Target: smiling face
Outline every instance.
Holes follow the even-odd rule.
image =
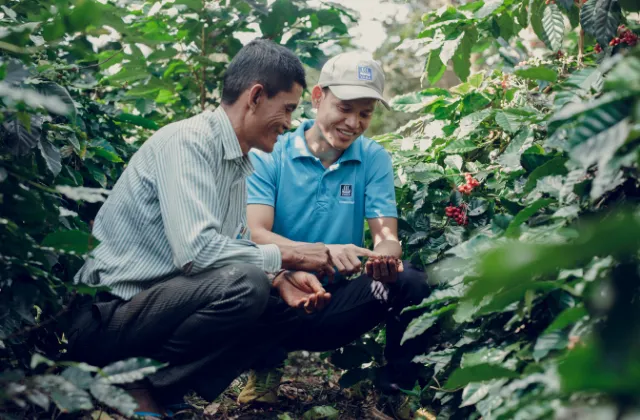
[[[277,141],[278,135],[282,134],[290,128],[292,115],[298,105],[303,89],[300,84],[294,83],[290,91],[281,91],[269,99],[265,90],[259,85],[255,85],[250,92],[251,101],[250,110],[248,116],[250,131],[247,136],[250,140],[249,146],[268,153],[272,151]]]
[[[331,93],[330,89],[323,89],[319,86],[315,86],[312,92],[312,97],[314,105],[317,109],[317,116],[315,122],[319,129],[321,136],[335,149],[343,151],[347,149],[357,138],[365,132],[370,123],[377,100],[368,98],[349,100],[341,100]]]

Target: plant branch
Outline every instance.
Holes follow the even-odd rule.
[[[200,96],[201,110],[204,111],[206,104],[206,96],[205,73],[206,67],[201,62],[202,69],[201,69],[200,92]],[[202,28],[201,39],[201,55],[204,59],[206,56],[206,37],[205,24]],[[206,7],[205,0],[203,0],[203,9]]]
[[[69,311],[72,304],[75,300],[76,296],[75,292],[69,303],[61,308],[58,312],[49,319],[40,323],[36,325],[30,326],[23,329],[15,332],[6,337],[5,340],[8,341],[12,339],[32,332],[50,324]]]

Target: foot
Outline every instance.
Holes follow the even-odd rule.
[[[277,392],[283,373],[283,368],[275,368],[267,370],[251,370],[247,384],[239,395],[237,400],[239,404],[261,403],[268,404],[277,404],[278,401]]]

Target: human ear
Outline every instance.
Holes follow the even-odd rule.
[[[314,86],[311,93],[312,99],[312,105],[315,109],[319,108],[321,102],[324,96],[324,93],[322,88],[318,85]]]
[[[264,94],[264,89],[263,85],[259,84],[255,84],[250,88],[248,98],[248,106],[251,110],[255,111],[258,105],[262,102]]]

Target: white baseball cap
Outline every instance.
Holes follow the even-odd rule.
[[[384,73],[380,65],[370,57],[362,53],[356,52],[346,52],[335,56],[326,62],[321,71],[318,83],[322,88],[328,87],[335,96],[342,100],[349,100],[365,98],[371,98],[379,100],[387,109],[391,109],[388,103],[383,96],[385,78]]]

